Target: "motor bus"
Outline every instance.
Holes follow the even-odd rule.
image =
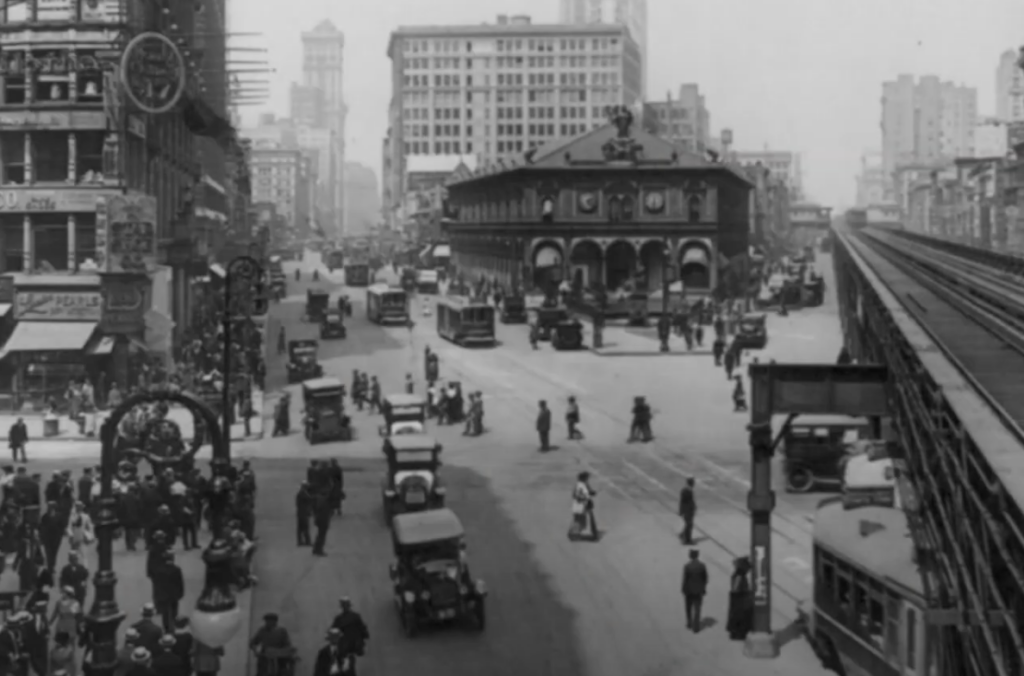
[[[472,345],[494,345],[496,341],[494,308],[485,303],[460,296],[450,296],[439,299],[437,306],[437,325],[438,333],[441,337],[461,346]]]
[[[365,287],[370,285],[370,269],[368,264],[350,262],[345,265],[344,270],[345,286]]]
[[[383,284],[379,284],[368,287],[367,292],[366,308],[369,321],[382,325],[388,323],[405,324],[409,321],[408,301],[406,292],[402,289]]]
[[[328,268],[332,271],[336,269],[340,269],[344,267],[344,252],[340,249],[336,249],[326,253],[325,258],[325,262]]]
[[[942,676],[938,660],[938,634],[927,623],[924,590],[906,515],[900,508],[871,504],[850,508],[840,496],[822,501],[816,513],[813,532],[814,586],[812,604],[801,609],[808,638],[825,667],[845,676]]]

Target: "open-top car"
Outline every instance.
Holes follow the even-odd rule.
[[[527,323],[528,317],[525,298],[521,296],[510,296],[502,299],[500,311],[500,319],[503,324]]]
[[[438,475],[442,446],[432,437],[421,434],[406,434],[386,438],[382,448],[387,460],[387,472],[382,485],[382,500],[385,522],[390,526],[394,515],[444,507],[446,491]]]
[[[409,638],[415,636],[421,625],[464,620],[477,630],[483,630],[486,624],[485,603],[487,591],[483,581],[471,578],[466,556],[463,525],[455,513],[448,508],[395,515],[392,526],[393,545],[396,561],[389,569],[394,588],[394,598],[404,631]]]
[[[538,339],[542,341],[550,340],[552,333],[558,325],[560,323],[569,319],[568,310],[563,306],[542,306],[531,311],[535,314],[535,321],[538,331]]]
[[[320,321],[319,334],[321,339],[327,339],[338,338],[345,339],[347,336],[347,331],[343,321],[343,317],[340,311],[332,309],[328,309],[323,315]]]
[[[386,396],[382,403],[381,408],[384,419],[384,424],[380,429],[380,435],[384,437],[407,434],[424,434],[427,414],[427,401],[422,397],[417,395],[403,394],[394,394]]]
[[[290,385],[310,379],[323,377],[323,369],[318,360],[318,342],[314,340],[290,340],[288,346],[287,380]]]
[[[581,322],[574,318],[560,322],[553,328],[551,336],[551,344],[554,349],[559,350],[577,350],[583,348],[583,327]]]

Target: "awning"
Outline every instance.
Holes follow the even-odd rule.
[[[49,351],[76,351],[84,349],[98,325],[90,322],[35,322],[23,321],[18,323],[4,347],[4,352]]]
[[[226,271],[219,263],[214,263],[209,266],[209,270],[218,277],[222,278],[226,278]]]
[[[12,308],[12,304],[6,303],[0,303],[0,317],[4,317]]]
[[[104,336],[97,342],[92,345],[88,350],[88,354],[98,356],[111,354],[115,345],[115,338],[108,336]]]
[[[690,264],[708,265],[708,259],[707,252],[702,246],[692,246],[685,249],[683,253],[681,264],[683,266]]]
[[[433,255],[435,258],[442,257],[451,257],[451,251],[449,245],[439,245],[434,248]]]

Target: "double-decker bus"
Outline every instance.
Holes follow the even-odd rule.
[[[346,262],[344,269],[345,286],[365,287],[370,285],[370,268],[368,264],[364,262]]]
[[[460,346],[473,345],[493,345],[496,341],[494,308],[484,303],[460,296],[449,296],[439,299],[437,306],[437,329],[440,336]]]
[[[368,288],[366,306],[369,321],[379,324],[393,323],[404,324],[408,322],[409,318],[408,301],[406,292],[400,288],[392,287],[386,284],[376,284]]]
[[[813,535],[814,575],[813,605],[805,618],[809,639],[826,667],[845,676],[954,676],[942,673],[938,659],[937,635],[926,621],[927,604],[907,518],[901,509],[873,504],[852,507],[842,496],[823,500],[816,513]]]

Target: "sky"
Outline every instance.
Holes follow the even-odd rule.
[[[1024,44],[1024,0],[648,0],[648,98],[660,100],[683,83],[698,82],[709,110],[712,134],[731,128],[736,150],[790,150],[802,154],[805,191],[812,200],[838,209],[852,204],[862,151],[880,148],[881,84],[901,73],[929,74],[977,88],[979,114],[992,115],[995,108],[995,73],[1000,53]],[[269,64],[277,70],[270,76],[272,96],[266,106],[243,109],[243,122],[251,125],[259,112],[288,113],[288,84],[301,79],[301,34],[328,17],[346,35],[345,97],[350,109],[347,126],[347,160],[369,165],[380,177],[381,143],[387,128],[387,110],[391,95],[390,61],[385,53],[390,33],[399,25],[434,25],[494,23],[497,14],[528,14],[536,24],[558,21],[558,0],[228,0],[231,31],[263,33],[262,38],[233,38],[233,45],[267,47]]]

